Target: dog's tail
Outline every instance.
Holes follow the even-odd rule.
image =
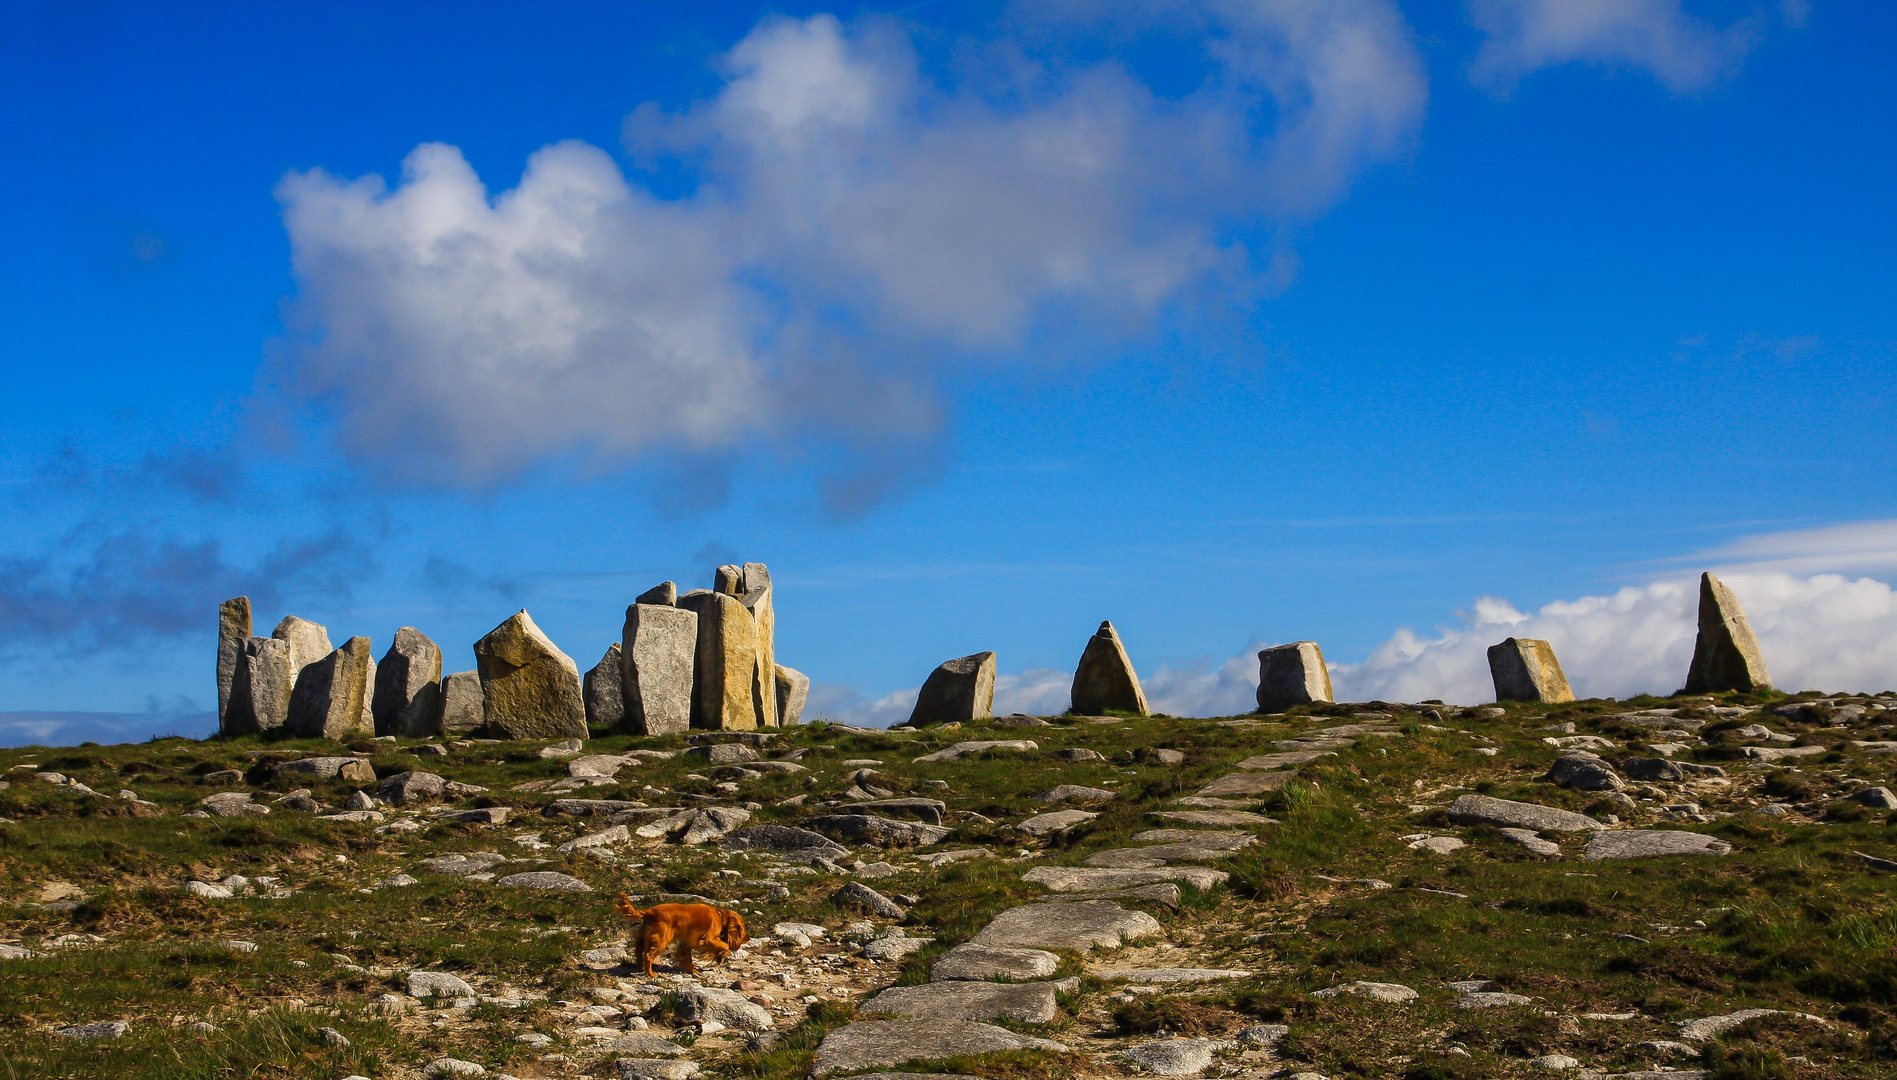
[[[621,891],[617,896],[615,902],[615,908],[625,918],[636,920],[642,920],[646,912],[636,908],[632,904],[628,895]]]

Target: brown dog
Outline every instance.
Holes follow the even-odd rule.
[[[679,942],[682,972],[695,975],[692,952],[696,945],[712,954],[713,963],[720,961],[748,941],[748,931],[740,913],[703,904],[661,904],[645,910],[634,908],[627,894],[619,893],[615,905],[621,916],[641,921],[642,939],[637,951],[644,974],[651,977],[653,963],[673,941]]]

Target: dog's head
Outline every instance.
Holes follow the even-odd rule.
[[[723,931],[721,936],[728,947],[734,951],[742,947],[748,940],[748,930],[742,917],[738,912],[727,909],[718,909],[723,925]]]

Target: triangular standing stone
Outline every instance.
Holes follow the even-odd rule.
[[[1770,679],[1758,642],[1734,593],[1708,571],[1701,577],[1698,612],[1698,635],[1684,693],[1696,693],[1731,690],[1749,692],[1768,687]]]
[[[1104,621],[1088,643],[1075,673],[1071,691],[1071,704],[1073,713],[1085,715],[1104,713],[1110,710],[1142,715],[1148,715],[1148,704],[1130,659],[1110,621]]]

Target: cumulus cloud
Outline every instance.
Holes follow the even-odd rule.
[[[890,446],[930,444],[944,423],[933,385],[944,364],[1039,354],[1080,337],[1109,342],[1149,324],[1174,302],[1246,290],[1290,265],[1281,233],[1321,214],[1365,167],[1401,151],[1418,127],[1427,97],[1421,61],[1391,0],[1276,0],[1117,10],[1140,31],[1198,28],[1203,80],[1191,92],[1162,98],[1122,63],[1037,58],[1016,39],[960,42],[950,76],[932,74],[907,26],[890,18],[767,17],[717,63],[725,82],[715,94],[674,114],[644,105],[626,123],[627,148],[638,165],[683,170],[690,190],[668,198],[629,178],[604,150],[573,141],[542,148],[514,188],[494,196],[455,147],[425,143],[408,156],[397,184],[312,171],[288,174],[278,188],[300,293],[277,378],[295,396],[327,403],[349,454],[403,479],[490,485],[552,460],[612,466],[655,449],[704,454],[771,440],[827,441],[887,472]],[[866,501],[889,479],[874,469],[830,484],[833,502]]]
[[[1510,90],[1520,77],[1541,68],[1577,61],[1642,68],[1671,90],[1684,93],[1702,89],[1737,70],[1757,39],[1759,27],[1756,17],[1743,18],[1721,30],[1686,13],[1681,0],[1467,0],[1471,21],[1487,36],[1473,62],[1470,73],[1476,81],[1502,91]],[[1796,25],[1801,21],[1792,7],[1786,7],[1786,18]]]

